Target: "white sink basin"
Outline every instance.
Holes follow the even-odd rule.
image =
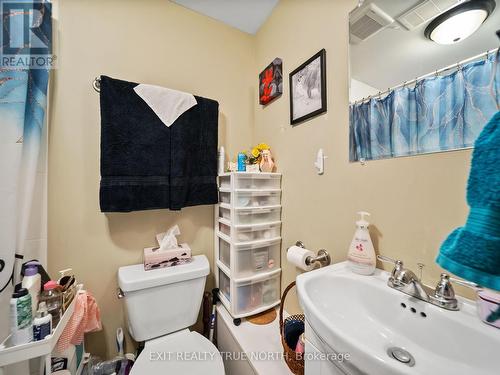
[[[389,274],[378,269],[372,277],[353,274],[343,262],[297,276],[298,297],[308,323],[326,345],[335,351],[350,354],[349,366],[356,368],[355,373],[365,373],[371,375],[411,374],[434,375],[492,375],[500,373],[500,329],[482,323],[477,316],[474,302],[464,299],[459,300],[460,311],[448,311],[411,297],[392,289],[386,285]],[[415,364],[411,367],[389,356],[387,350],[392,347],[402,348],[413,356]]]

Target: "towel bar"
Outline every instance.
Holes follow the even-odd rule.
[[[95,91],[99,93],[100,91],[100,85],[101,79],[98,77],[97,77],[93,80],[92,85]]]

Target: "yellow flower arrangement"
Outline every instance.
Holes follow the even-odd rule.
[[[261,143],[259,144],[255,147],[261,151],[265,150],[269,150],[271,148],[265,143]]]
[[[261,156],[262,151],[271,149],[270,148],[266,143],[259,143],[259,144],[252,148],[250,153],[247,157],[248,162],[251,164],[256,164],[260,162]]]

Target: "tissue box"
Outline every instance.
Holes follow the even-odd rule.
[[[191,249],[186,243],[182,243],[179,247],[174,249],[162,250],[158,247],[152,247],[144,249],[144,269],[149,270],[173,266],[190,262],[191,260]]]

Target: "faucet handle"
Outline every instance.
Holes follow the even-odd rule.
[[[455,299],[455,294],[449,275],[445,273],[441,273],[440,278],[440,280],[436,286],[434,295],[437,299],[442,300],[451,300]]]
[[[473,282],[467,281],[462,279],[451,277],[449,277],[449,280],[454,283],[470,288],[474,289],[481,288],[481,286]]]
[[[464,280],[460,279],[458,279],[455,277],[450,277],[450,281],[453,283],[458,284],[464,286],[468,288],[477,289],[482,287],[478,284],[474,283],[471,281]]]
[[[480,286],[472,282],[467,281],[451,277],[445,273],[441,273],[440,280],[437,285],[434,294],[434,299],[438,301],[440,305],[447,305],[449,309],[454,310],[458,309],[457,301],[453,287],[452,283],[460,284],[460,285],[475,289],[480,288]]]
[[[396,266],[396,265],[400,264],[401,266],[403,265],[402,261],[394,259],[384,255],[377,255],[377,259],[383,262],[392,264]]]
[[[383,262],[393,264],[394,266],[393,270],[391,271],[391,275],[390,280],[394,280],[398,279],[403,270],[403,263],[401,260],[397,260],[383,255],[377,255],[377,259]]]

